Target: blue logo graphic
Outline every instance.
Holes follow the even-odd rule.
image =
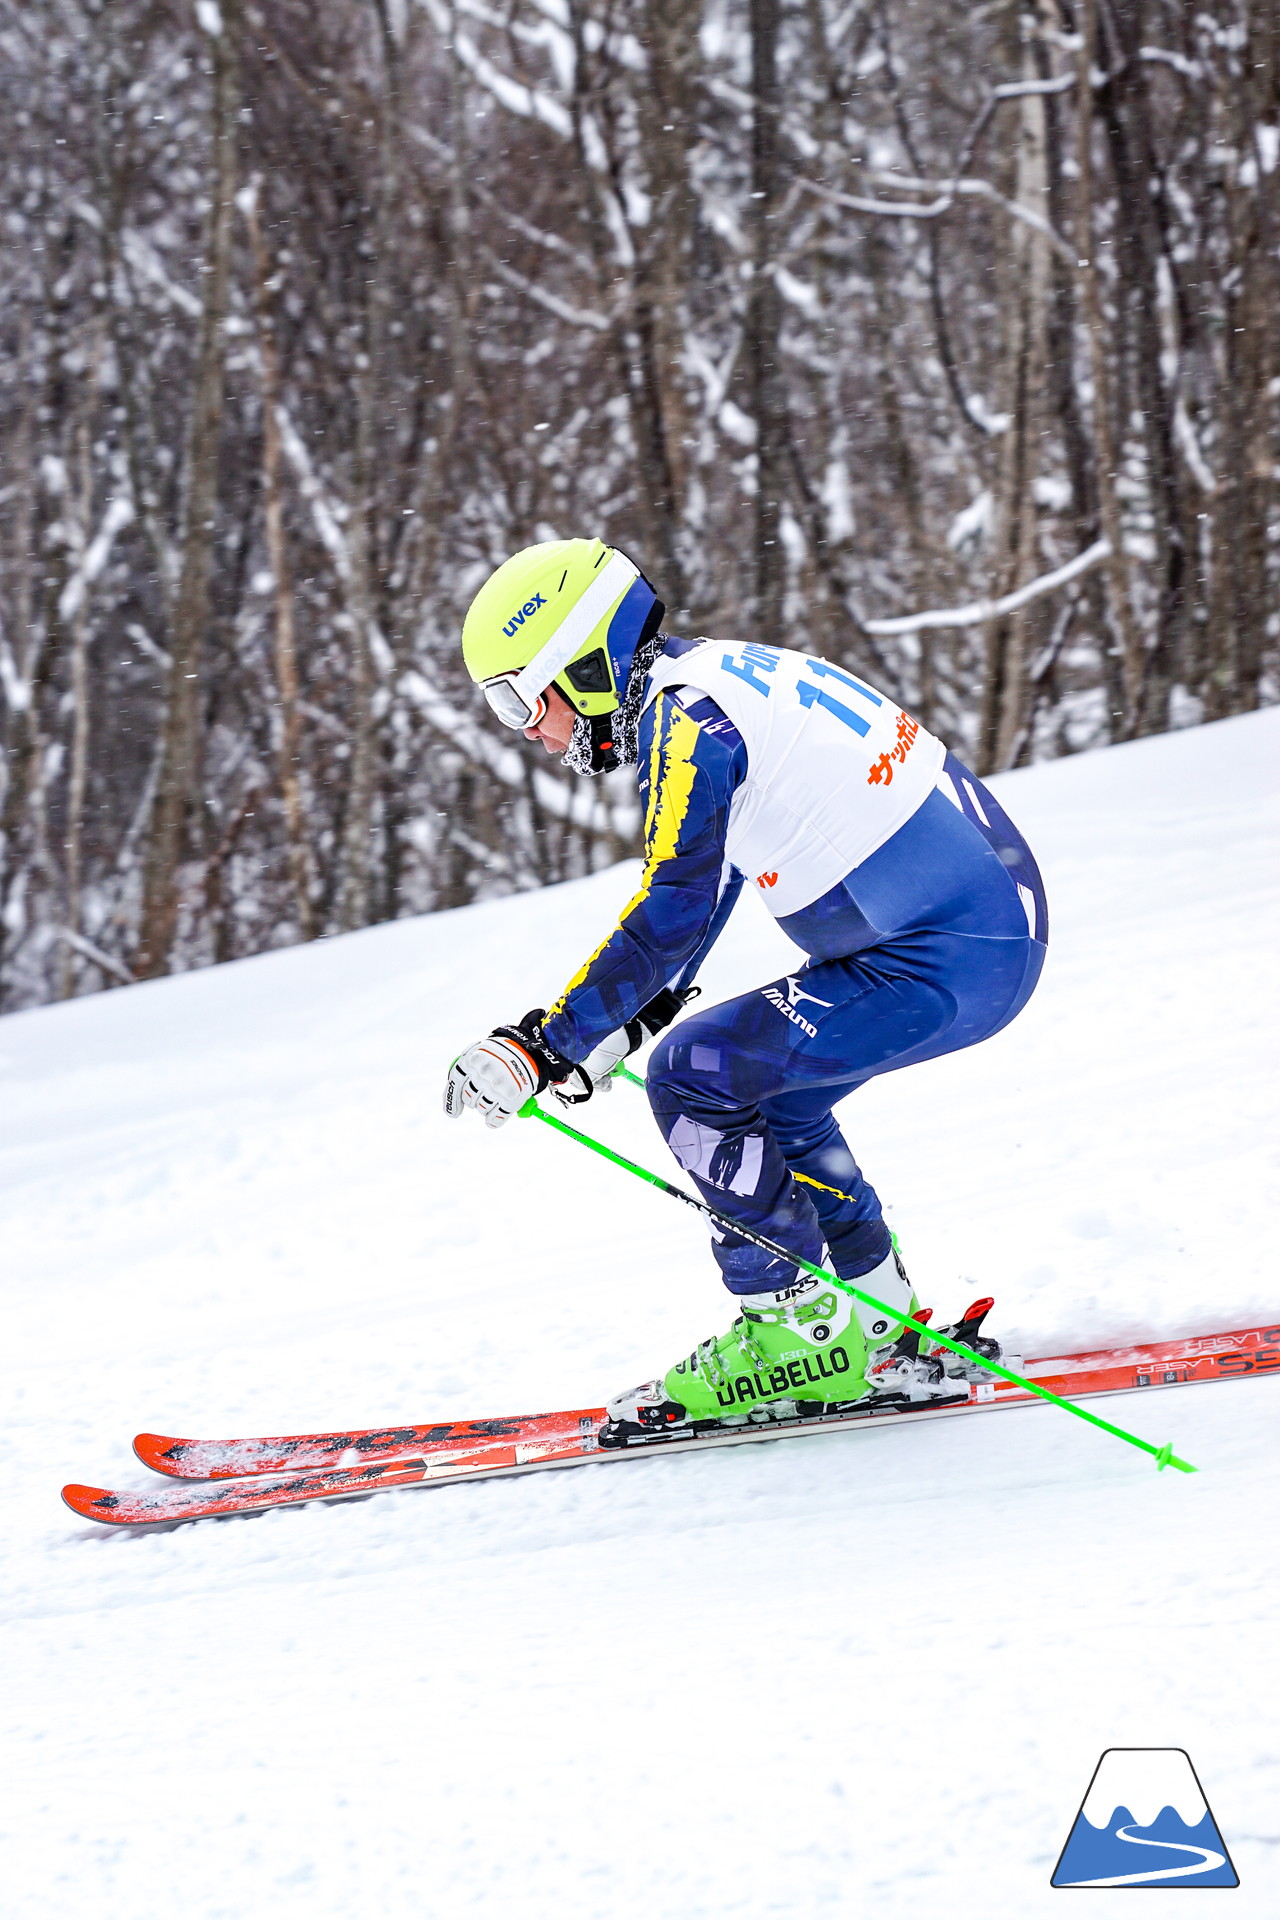
[[[1239,1880],[1188,1755],[1181,1749],[1121,1749],[1108,1749],[1102,1754],[1051,1881],[1052,1887],[1237,1887]]]

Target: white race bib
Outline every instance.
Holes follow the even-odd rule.
[[[778,919],[814,903],[880,847],[916,812],[936,785],[945,757],[944,745],[886,697],[844,669],[796,651],[757,644],[706,640],[678,658],[659,657],[649,674],[646,705],[664,688],[688,687],[710,696],[736,726],[745,744],[749,769],[732,802],[726,842],[727,855]]]

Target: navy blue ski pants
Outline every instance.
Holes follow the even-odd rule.
[[[1004,1028],[1027,1002],[1039,978],[1046,950],[1047,914],[1041,879],[1027,845],[993,797],[950,755],[951,798],[936,790],[906,825],[844,882],[852,904],[845,921],[865,944],[838,957],[812,958],[795,973],[686,1018],[655,1044],[646,1076],[653,1113],[673,1153],[711,1204],[810,1261],[818,1261],[825,1240],[837,1275],[854,1280],[881,1262],[891,1243],[878,1198],[856,1164],[831,1108],[873,1077],[977,1043]],[[797,1268],[727,1231],[714,1246],[726,1287],[740,1295],[789,1285]],[[838,903],[827,925],[839,925]]]

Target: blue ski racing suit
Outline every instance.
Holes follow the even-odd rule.
[[[1041,877],[1024,839],[988,790],[943,746],[877,690],[834,666],[782,648],[671,639],[651,672],[639,738],[638,782],[645,813],[645,865],[639,889],[616,925],[545,1016],[547,1041],[578,1062],[665,987],[690,977],[716,938],[744,884],[751,884],[807,960],[751,993],[688,1015],[654,1044],[646,1075],[653,1113],[673,1153],[711,1205],[815,1263],[826,1244],[836,1274],[852,1281],[879,1265],[891,1244],[878,1197],[859,1169],[831,1110],[872,1077],[981,1042],[1008,1024],[1032,995],[1046,955],[1047,913]],[[713,1248],[727,1288],[739,1295],[786,1287],[797,1269],[728,1231]]]

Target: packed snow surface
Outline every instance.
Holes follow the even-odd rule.
[[[1103,1748],[1182,1747],[1190,1753],[1241,1877],[1234,1920],[1280,1913],[1275,1596],[1280,1380],[1260,1377],[1103,1403],[1110,1416],[1198,1464],[1186,1477],[1048,1407],[378,1497],[154,1533],[114,1532],[75,1520],[57,1499],[62,1480],[140,1487],[132,1433],[269,1433],[590,1405],[666,1366],[730,1316],[697,1218],[541,1126],[444,1120],[441,1078],[462,1044],[553,995],[630,894],[633,870],[4,1019],[0,1025],[5,1492],[3,1911],[14,1920],[208,1920],[228,1916],[550,1920],[841,1915],[1014,1920],[1058,1911],[1048,1880]],[[1280,1320],[1275,1244],[1280,711],[1019,772],[997,784],[1046,871],[1053,938],[1043,985],[1023,1016],[990,1044],[880,1081],[846,1103],[846,1131],[890,1211],[921,1294],[944,1320],[990,1290],[1007,1343],[1029,1355]],[[704,977],[714,995],[746,990],[795,967],[795,953],[756,905],[742,904]],[[620,1086],[582,1112],[591,1131],[671,1173],[640,1092]],[[1185,1915],[1177,1890],[1144,1894],[1144,1916]],[[1112,1915],[1110,1893],[1078,1892],[1073,1915]]]

